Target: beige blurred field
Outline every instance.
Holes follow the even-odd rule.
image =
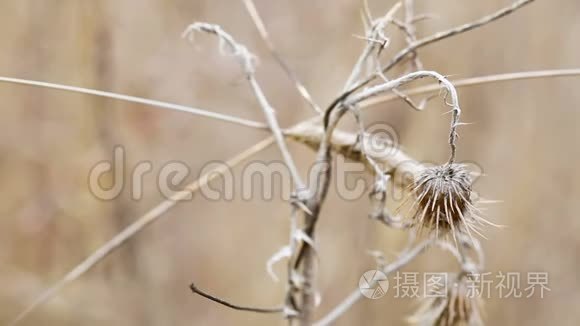
[[[268,133],[186,114],[73,93],[0,83],[0,325],[8,322],[31,300],[123,228],[162,200],[154,175],[169,161],[187,162],[192,172],[187,181],[193,181],[208,161],[225,160],[265,137]],[[0,75],[87,87],[183,104],[261,121],[264,117],[236,62],[220,55],[214,39],[199,36],[192,45],[179,36],[187,25],[197,20],[219,23],[260,57],[257,75],[283,126],[289,126],[313,115],[264,45],[240,0],[146,0],[142,1],[4,0],[0,2]],[[486,217],[507,228],[486,230],[487,240],[483,240],[488,272],[548,272],[550,289],[545,298],[493,299],[486,301],[486,325],[577,325],[580,318],[580,254],[580,172],[580,77],[516,81],[459,89],[464,121],[474,123],[461,129],[458,151],[459,160],[476,162],[486,174],[474,184],[480,196],[503,202],[487,206]],[[287,325],[279,316],[234,311],[191,294],[187,285],[193,280],[202,288],[231,301],[258,306],[276,306],[283,300],[285,285],[273,282],[264,268],[269,257],[287,242],[289,205],[281,200],[210,201],[199,196],[175,208],[27,318],[21,325]],[[425,68],[458,78],[518,71],[580,67],[580,2],[572,0],[556,1],[538,0],[512,15],[487,26],[429,46],[419,51]],[[277,49],[323,107],[336,97],[365,43],[352,34],[363,34],[359,1],[277,1],[255,0]],[[356,287],[361,274],[376,266],[367,249],[383,250],[390,260],[407,242],[404,234],[367,219],[369,200],[343,201],[331,192],[318,225],[319,265],[318,285],[323,298],[317,314],[321,317]],[[365,113],[365,119],[389,122],[398,132],[401,144],[415,159],[434,162],[446,161],[449,118],[439,101],[432,101],[427,111],[415,112],[400,100],[380,105]],[[143,199],[133,200],[127,187],[114,201],[102,201],[91,194],[86,181],[92,165],[111,158],[115,144],[125,147],[127,169],[142,161],[151,161],[155,171],[145,176]],[[418,12],[437,13],[438,18],[417,24],[419,37],[472,20],[511,3],[507,1],[416,0]],[[416,307],[416,301],[386,296],[379,300],[361,300],[336,325],[400,325]],[[441,271],[458,269],[455,262],[434,248],[407,267],[406,271]],[[309,148],[291,143],[290,148],[303,172],[315,156]],[[370,0],[370,6],[376,17],[389,9],[395,2]],[[402,44],[400,31],[389,29],[394,41],[385,55],[391,57]],[[281,160],[274,145],[253,159],[265,161]],[[283,276],[284,263],[274,269]]]

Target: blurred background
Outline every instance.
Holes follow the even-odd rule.
[[[267,132],[219,122],[196,116],[90,96],[2,83],[0,87],[0,284],[0,325],[9,321],[36,296],[109,239],[164,198],[156,187],[156,174],[167,161],[184,161],[193,171],[186,181],[193,181],[208,161],[227,159],[267,136]],[[257,75],[284,128],[314,115],[267,51],[241,1],[163,0],[82,1],[64,0],[5,0],[0,2],[0,75],[81,86],[183,104],[262,121],[263,116],[236,62],[219,54],[214,38],[199,36],[192,45],[179,36],[187,25],[198,20],[221,24],[260,58]],[[487,300],[485,319],[488,325],[576,325],[580,314],[579,254],[580,138],[580,78],[557,78],[492,84],[458,90],[465,121],[474,124],[462,128],[458,152],[459,160],[474,162],[487,174],[474,184],[481,197],[504,201],[487,207],[487,218],[507,228],[486,230],[487,272],[548,272],[550,292],[544,297]],[[269,257],[287,242],[289,207],[283,200],[211,201],[199,196],[180,204],[30,316],[22,325],[286,325],[279,316],[236,312],[189,293],[188,284],[194,280],[202,289],[237,303],[259,306],[277,306],[283,299],[285,284],[272,282],[264,266]],[[418,52],[425,68],[458,78],[517,71],[579,67],[580,2],[570,1],[538,1],[490,25],[429,46]],[[365,42],[352,35],[363,35],[359,1],[278,1],[256,0],[256,4],[278,50],[323,108],[337,96]],[[376,266],[366,250],[382,250],[390,261],[406,244],[407,236],[368,219],[369,198],[344,202],[333,191],[325,204],[318,228],[320,259],[318,285],[323,297],[318,316],[322,316],[355,288],[362,273]],[[447,138],[449,118],[439,100],[433,100],[425,112],[416,112],[400,101],[381,104],[365,112],[365,121],[386,121],[398,131],[401,144],[417,161],[444,162],[448,155]],[[151,162],[155,170],[144,177],[144,198],[134,201],[127,186],[116,200],[102,201],[91,194],[87,182],[89,170],[100,161],[111,160],[115,144],[125,147],[127,170],[143,160]],[[507,5],[511,1],[416,0],[416,13],[435,13],[439,18],[417,24],[419,38],[475,19]],[[417,307],[416,299],[394,299],[392,292],[379,300],[361,300],[336,325],[400,325]],[[404,271],[456,271],[457,263],[435,248],[419,258]],[[289,145],[305,176],[314,152],[299,144]],[[384,57],[391,57],[405,42],[399,30],[388,29],[393,41]],[[395,2],[368,0],[375,17],[384,14]],[[252,158],[267,162],[281,159],[274,145]],[[274,269],[284,278],[284,262]]]

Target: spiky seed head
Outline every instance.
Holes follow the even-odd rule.
[[[455,277],[451,277],[443,289],[430,289],[436,291],[437,295],[431,295],[423,298],[418,310],[413,315],[408,318],[408,322],[414,325],[456,326],[478,326],[483,325],[481,317],[481,313],[483,302],[480,296],[470,291],[470,287],[469,283],[474,281],[469,274],[463,273]],[[443,295],[438,294],[443,293]]]
[[[471,187],[472,183],[469,172],[462,164],[446,164],[445,165],[426,168],[416,179],[413,186],[413,191],[415,198],[413,218],[414,223],[421,232],[425,228],[431,231],[435,231],[437,235],[440,231],[451,231],[454,236],[456,232],[466,232],[471,235],[470,230],[474,230],[476,224],[482,224],[477,220],[478,216],[473,213],[474,206],[471,201]]]

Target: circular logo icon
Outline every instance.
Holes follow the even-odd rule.
[[[398,136],[394,128],[387,124],[381,123],[377,123],[372,125],[371,125],[365,129],[362,141],[363,150],[372,157],[379,158],[385,158],[394,154],[395,154],[398,149]]]
[[[359,289],[364,296],[370,299],[379,299],[385,295],[389,287],[389,283],[387,277],[383,272],[376,270],[369,270],[363,274],[359,280]]]

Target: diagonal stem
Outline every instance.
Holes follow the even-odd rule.
[[[200,116],[211,118],[244,126],[261,129],[267,129],[266,125],[260,122],[249,120],[228,115],[186,106],[154,100],[138,97],[122,94],[109,92],[86,88],[66,85],[30,80],[6,77],[0,77],[0,82],[2,82],[40,87],[91,95],[109,98],[161,108],[171,110],[185,112]]]

